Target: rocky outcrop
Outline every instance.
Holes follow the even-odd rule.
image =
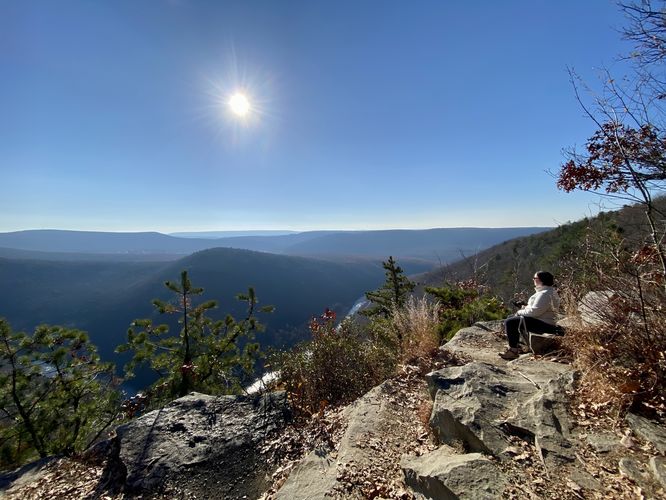
[[[467,363],[460,366],[449,366],[426,375],[428,389],[433,400],[430,425],[440,444],[420,454],[404,454],[400,460],[405,485],[413,490],[404,497],[447,498],[502,498],[509,481],[501,466],[502,461],[512,461],[517,451],[510,440],[517,436],[539,450],[539,456],[545,467],[554,469],[571,463],[575,458],[570,444],[571,432],[566,407],[566,396],[573,382],[573,372],[569,366],[535,359],[530,355],[511,362],[503,361],[497,353],[505,348],[504,340],[495,334],[498,324],[484,323],[461,331],[443,348],[450,353],[443,358],[467,359]],[[345,410],[347,428],[336,449],[320,448],[309,453],[293,470],[274,498],[293,499],[340,497],[340,481],[349,463],[362,469],[375,453],[367,436],[388,436],[382,426],[388,419],[387,393],[390,389],[390,381],[375,388]],[[583,471],[577,479],[579,483],[593,484]]]
[[[434,401],[431,424],[441,441],[447,443],[459,440],[467,450],[501,456],[507,446],[506,434],[516,434],[530,437],[543,452],[545,457],[566,461],[573,459],[565,451],[570,426],[566,411],[566,392],[571,390],[574,375],[568,365],[536,361],[530,356],[524,356],[512,362],[505,362],[496,354],[505,348],[503,341],[491,334],[482,325],[461,330],[452,341],[442,348],[457,353],[463,352],[469,354],[468,348],[460,349],[460,344],[475,345],[478,353],[473,356],[481,361],[472,361],[462,366],[446,368],[427,375],[428,384]]]
[[[361,446],[367,435],[379,434],[379,429],[386,411],[386,403],[382,396],[386,389],[386,383],[374,388],[345,409],[344,414],[346,429],[336,449],[326,446],[321,446],[307,454],[291,473],[286,481],[273,498],[277,500],[294,500],[323,499],[331,496],[337,484],[338,470],[338,465],[365,461],[367,453],[372,451]]]
[[[241,396],[215,396],[193,393],[174,401],[162,409],[153,411],[117,428],[113,441],[100,443],[98,447],[117,451],[115,459],[110,459],[103,476],[123,483],[123,490],[130,492],[185,491],[189,494],[230,498],[256,497],[267,488],[265,476],[269,471],[257,448],[268,435],[283,425],[287,417],[285,396],[282,392],[255,397]],[[102,486],[106,489],[113,485],[108,482]]]
[[[40,459],[25,465],[13,471],[5,472],[0,473],[0,498],[4,498],[5,494],[13,489],[18,489],[27,484],[41,479],[46,473],[50,465],[58,461],[60,457],[55,456]]]
[[[457,454],[446,446],[416,460],[407,459],[402,462],[407,482],[416,492],[429,498],[502,498],[505,481],[495,461],[512,460],[514,449],[510,438],[517,436],[531,443],[537,450],[546,469],[560,467],[575,461],[570,440],[572,427],[566,409],[566,394],[572,390],[573,374],[570,366],[536,360],[529,354],[511,362],[503,361],[497,354],[505,348],[504,339],[494,333],[500,325],[496,323],[483,323],[461,330],[442,348],[452,353],[466,357],[471,360],[463,366],[447,367],[427,375],[428,386],[434,402],[430,423],[440,442],[463,450],[466,454]]]
[[[272,498],[287,499],[361,498],[440,499],[551,498],[619,498],[628,490],[649,498],[666,498],[666,432],[663,425],[630,413],[615,429],[572,420],[567,410],[575,379],[572,367],[527,354],[508,362],[497,356],[506,346],[497,323],[481,323],[459,331],[441,350],[436,366],[445,366],[426,375],[416,367],[404,367],[404,373],[381,384],[345,408],[334,410],[335,426],[318,435],[325,438],[299,462],[300,450],[287,466],[265,460],[272,445],[282,447],[279,430],[288,417],[285,394],[213,397],[194,393],[119,427],[114,438],[98,444],[89,454],[98,469],[72,498],[112,497],[114,491],[123,497],[162,498]],[[70,464],[68,477],[56,461],[48,460],[0,477],[0,497],[27,498],[26,491],[72,491],[73,477],[86,475],[84,463]],[[41,483],[37,489],[27,483]]]
[[[545,461],[564,462],[574,459],[566,450],[569,425],[565,408],[565,390],[570,387],[572,380],[570,373],[556,373],[561,370],[552,370],[553,380],[541,381],[541,385],[529,379],[520,370],[480,363],[470,363],[461,367],[446,368],[428,375],[429,386],[434,398],[434,406],[431,418],[431,425],[441,442],[449,444],[460,442],[466,450],[500,456],[508,448],[507,433],[529,437],[541,452]],[[553,369],[562,367],[553,363]]]
[[[417,494],[427,498],[504,498],[512,495],[510,482],[504,471],[516,470],[516,460],[526,456],[517,449],[516,442],[526,443],[536,454],[543,477],[534,479],[534,483],[555,478],[578,497],[586,497],[605,488],[597,477],[587,471],[579,453],[587,447],[597,453],[615,456],[617,470],[650,496],[660,496],[666,483],[666,431],[663,426],[637,415],[627,414],[626,421],[631,433],[644,443],[643,449],[648,451],[648,456],[627,455],[625,441],[634,442],[627,436],[621,441],[618,435],[609,431],[588,432],[578,427],[568,411],[569,397],[573,392],[575,374],[571,366],[551,362],[527,353],[508,363],[497,355],[506,345],[498,323],[479,323],[472,327],[461,330],[442,349],[467,360],[466,364],[437,370],[427,375],[428,387],[434,402],[430,424],[442,446],[419,458],[405,457],[402,462],[406,482]],[[558,495],[550,490],[549,497]],[[524,468],[518,465],[518,475]]]
[[[590,291],[581,299],[578,305],[578,310],[581,320],[584,324],[597,326],[607,324],[608,318],[613,316],[613,306],[619,298],[618,292],[610,290],[602,291]]]

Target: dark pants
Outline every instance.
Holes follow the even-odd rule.
[[[556,325],[552,325],[535,318],[524,316],[526,331],[534,333],[540,333],[560,334],[560,330]],[[514,316],[506,319],[504,323],[507,339],[510,347],[517,347],[520,339],[520,326],[521,316]]]

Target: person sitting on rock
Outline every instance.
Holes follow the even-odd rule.
[[[509,347],[505,352],[498,354],[504,359],[510,360],[518,358],[521,352],[518,346],[521,332],[543,333],[559,334],[559,330],[556,321],[560,303],[560,299],[554,284],[554,277],[550,272],[538,271],[533,277],[536,293],[529,298],[527,304],[517,311],[515,315],[507,318],[504,323]]]

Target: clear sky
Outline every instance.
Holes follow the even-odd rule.
[[[564,147],[583,144],[594,128],[575,101],[566,66],[571,66],[593,85],[602,66],[622,72],[616,56],[630,49],[617,32],[624,18],[613,2],[605,0],[345,1],[43,0],[0,0],[0,231],[46,228],[115,231],[178,231],[258,229],[364,229],[472,226],[553,226],[597,212],[597,197],[559,192],[547,170],[558,171]],[[245,118],[234,117],[226,103],[239,88],[247,95],[251,109]]]

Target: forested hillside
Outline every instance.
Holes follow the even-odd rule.
[[[564,273],[575,273],[576,259],[586,247],[586,242],[595,243],[611,234],[615,234],[623,246],[634,248],[643,243],[647,233],[647,225],[643,208],[637,205],[623,207],[617,210],[600,213],[594,217],[563,225],[545,232],[507,241],[417,277],[419,282],[428,286],[439,286],[444,283],[475,278],[482,284],[488,285],[492,292],[507,301],[517,294],[531,294],[533,273],[537,270],[549,270],[555,274],[556,278]],[[666,196],[655,200],[656,207],[662,211],[666,210]]]
[[[221,318],[228,312],[238,316],[244,312],[235,295],[253,286],[262,305],[271,304],[276,306],[275,312],[262,318],[268,329],[258,339],[262,345],[290,345],[304,337],[308,320],[328,307],[343,315],[363,293],[378,286],[384,280],[381,264],[368,261],[341,263],[239,250],[220,248],[200,252],[172,263],[118,262],[54,262],[0,258],[0,279],[6,292],[0,295],[0,317],[5,317],[16,330],[30,330],[40,323],[60,324],[88,331],[93,342],[98,345],[103,359],[112,360],[122,366],[113,351],[117,345],[125,341],[126,331],[132,320],[153,315],[152,299],[170,299],[163,282],[176,279],[182,270],[188,270],[192,281],[205,289],[202,300],[216,299],[221,306],[210,315]]]

